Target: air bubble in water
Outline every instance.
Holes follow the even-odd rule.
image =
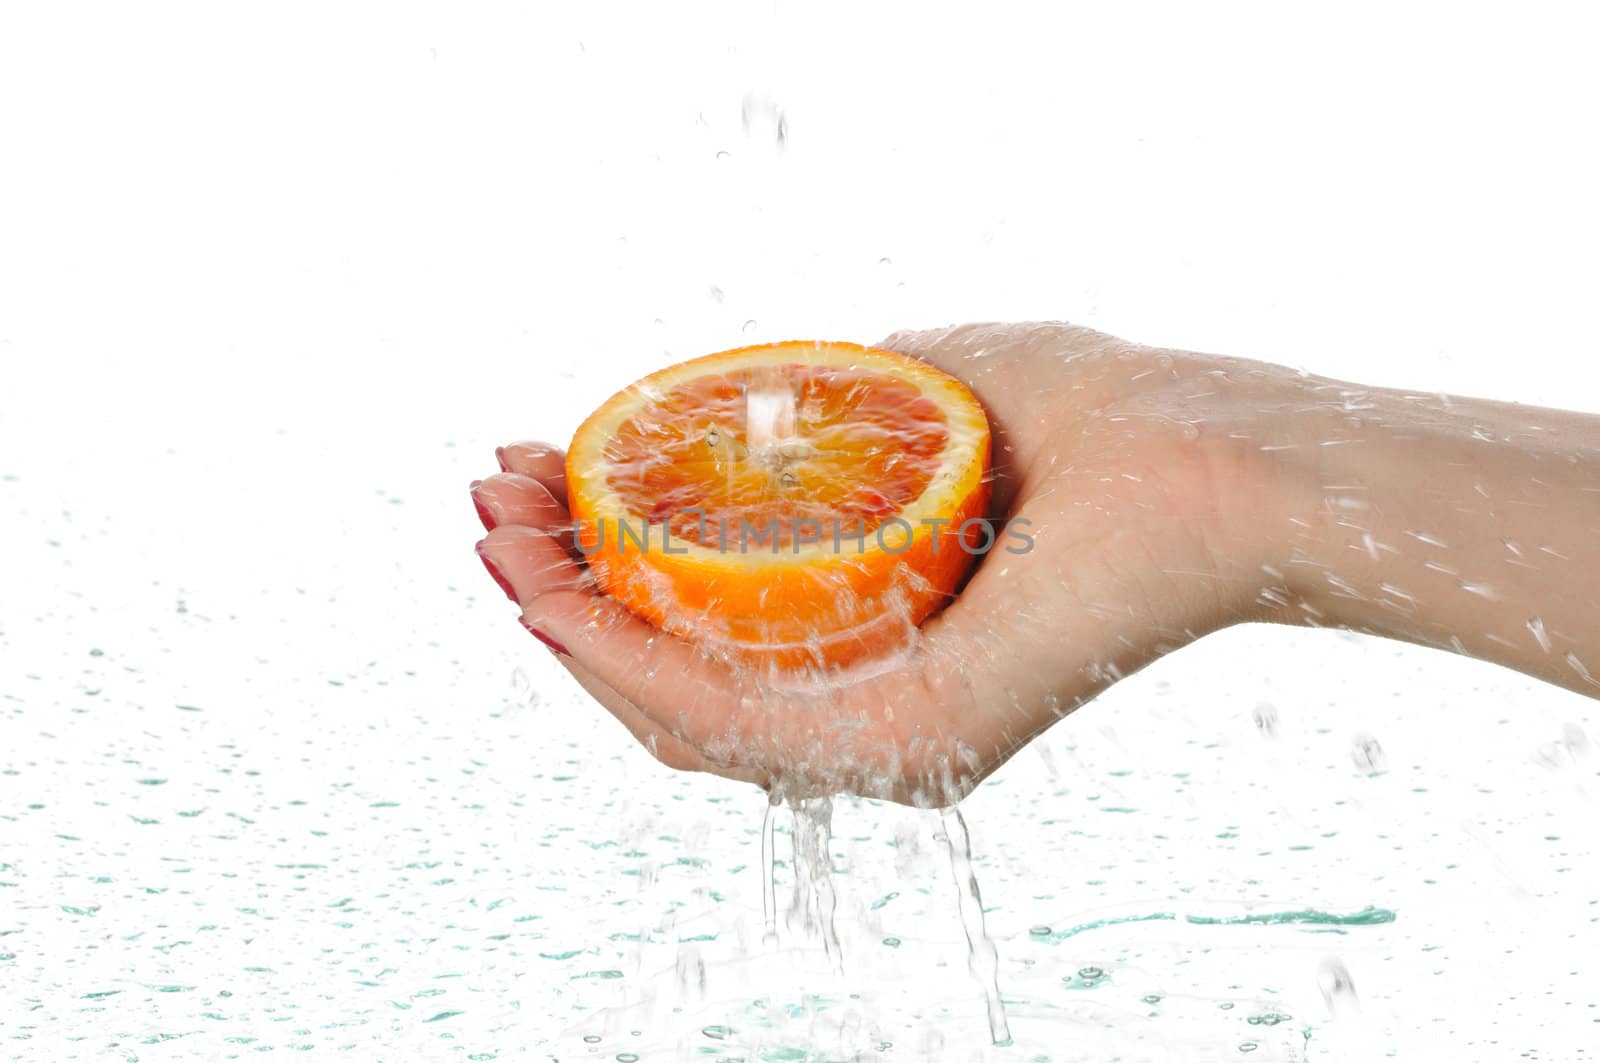
[[[1268,738],[1275,737],[1278,731],[1279,717],[1276,707],[1266,701],[1257,705],[1253,711],[1253,719],[1256,727],[1263,736]]]
[[[1378,774],[1386,769],[1387,757],[1376,737],[1364,732],[1359,732],[1352,737],[1350,755],[1357,768],[1369,774]]]
[[[785,145],[788,131],[786,116],[776,102],[768,97],[752,92],[745,95],[741,109],[741,125],[746,135],[757,141],[773,143],[780,148]]]

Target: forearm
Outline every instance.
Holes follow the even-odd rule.
[[[1284,388],[1282,437],[1259,444],[1277,478],[1283,511],[1280,527],[1266,530],[1269,586],[1263,602],[1276,620],[1348,628],[1444,648],[1496,662],[1587,694],[1600,697],[1600,417],[1494,402],[1364,388],[1316,377],[1277,382]]]

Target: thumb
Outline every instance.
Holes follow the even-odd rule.
[[[954,325],[940,328],[922,329],[905,329],[896,331],[871,346],[876,348],[917,357],[921,357],[926,352],[939,346],[956,329]]]

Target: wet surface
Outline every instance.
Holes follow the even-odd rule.
[[[0,1057],[32,1061],[227,1059],[298,1050],[353,1059],[1204,1060],[1591,1058],[1600,1012],[1599,716],[1592,701],[1450,655],[1321,631],[1235,629],[1130,676],[1010,761],[963,805],[1010,1046],[995,1048],[946,853],[927,812],[839,798],[827,834],[832,937],[795,910],[794,818],[781,806],[771,822],[775,888],[763,913],[763,795],[747,786],[660,768],[529,639],[479,565],[466,483],[494,471],[494,446],[530,435],[562,440],[605,395],[667,362],[740,344],[812,336],[857,340],[965,319],[1063,317],[1143,339],[1302,364],[1355,380],[1597,409],[1580,372],[1599,240],[1585,107],[1597,95],[1586,37],[1539,16],[1448,19],[1389,13],[1306,29],[1316,48],[1260,47],[1260,18],[1109,16],[1052,35],[1014,14],[939,23],[915,7],[790,20],[729,8],[699,24],[666,7],[607,24],[584,17],[277,19],[229,32],[147,8],[0,34],[7,97],[50,102],[0,114],[15,187],[0,209],[0,801]],[[1482,54],[1537,56],[1519,76],[1484,76]]]

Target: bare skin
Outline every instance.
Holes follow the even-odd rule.
[[[925,359],[968,382],[989,413],[994,431],[994,519],[1027,518],[1034,545],[1027,553],[990,552],[955,601],[924,624],[914,645],[888,665],[814,687],[775,689],[651,627],[596,591],[563,533],[570,529],[561,450],[536,442],[501,448],[502,472],[474,485],[473,496],[489,532],[477,549],[536,633],[578,681],[666,765],[750,781],[782,794],[849,792],[928,807],[951,805],[1036,735],[1118,679],[1205,635],[1238,622],[1262,621],[1355,629],[1480,656],[1596,697],[1600,686],[1600,417],[1476,400],[1414,395],[1327,380],[1266,363],[1142,346],[1068,324],[1026,323],[897,334],[877,345]]]

